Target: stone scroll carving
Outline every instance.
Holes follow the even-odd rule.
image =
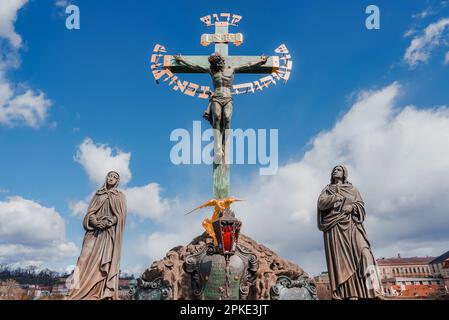
[[[317,291],[314,283],[312,283],[308,277],[302,276],[295,280],[293,280],[287,276],[283,275],[278,277],[276,284],[272,287],[270,291],[272,300],[317,300]]]

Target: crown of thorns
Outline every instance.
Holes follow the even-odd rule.
[[[215,53],[210,56],[209,56],[208,60],[210,64],[217,64],[219,62],[223,62],[224,60],[224,58],[220,55],[221,54],[217,52]]]

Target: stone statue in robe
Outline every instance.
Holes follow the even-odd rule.
[[[325,252],[332,295],[332,299],[362,299],[379,298],[381,287],[375,260],[363,223],[366,215],[365,205],[359,192],[347,179],[348,171],[344,166],[338,165],[332,171],[330,184],[326,186],[319,196],[317,214],[319,230],[323,231]]]
[[[103,299],[118,300],[119,274],[119,266],[126,214],[127,212],[125,195],[117,189],[120,177],[118,173],[112,171],[107,174],[106,180],[102,188],[97,191],[90,202],[83,224],[86,231],[80,255],[72,277],[72,282],[69,297],[70,300],[98,300]]]

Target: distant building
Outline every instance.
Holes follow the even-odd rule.
[[[402,258],[398,253],[398,257],[394,258],[385,258],[377,259],[377,263],[379,270],[381,279],[387,279],[399,277],[422,278],[433,277],[432,271],[431,271],[429,263],[435,258],[433,257],[418,257]]]
[[[51,294],[52,298],[60,298],[62,299],[68,296],[69,292],[69,290],[67,286],[67,282],[68,276],[66,276],[58,279],[57,283],[52,287]]]
[[[319,300],[331,300],[332,296],[329,279],[328,272],[323,272],[318,276],[314,277],[315,282],[317,290],[317,295]]]
[[[131,279],[125,278],[127,279],[119,279],[119,289],[128,289],[129,287],[129,283]]]
[[[432,273],[434,277],[442,278],[443,279],[446,291],[449,291],[449,251],[447,251],[447,252],[436,258],[430,262],[430,266]]]
[[[430,298],[434,299],[441,295],[445,294],[444,283],[442,279],[436,278],[407,278],[397,277],[399,278],[384,279],[382,282],[384,288],[384,292],[387,297],[399,298],[426,299]]]
[[[130,292],[131,288],[137,283],[134,276],[132,275],[128,276],[120,277],[119,282],[119,299],[122,300],[131,300],[132,298]]]
[[[0,281],[0,300],[16,300],[20,299],[24,292],[24,291],[20,286],[15,280],[10,279],[5,281]]]
[[[415,299],[421,299],[436,298],[445,294],[446,290],[444,280],[433,270],[437,267],[432,267],[431,263],[436,260],[435,257],[410,257],[404,258],[399,255],[395,258],[385,258],[377,259],[377,263],[385,296],[394,298]]]
[[[45,299],[49,297],[50,297],[51,291],[50,293],[50,288],[41,288],[34,291],[34,295],[33,299],[36,300]]]
[[[23,285],[22,286],[22,290],[23,288],[25,292],[25,296],[27,296],[29,300],[30,299],[37,300],[50,298],[52,287],[48,286],[44,286],[32,284],[32,285],[25,284]]]

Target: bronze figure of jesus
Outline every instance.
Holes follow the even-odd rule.
[[[232,103],[232,90],[235,73],[258,66],[264,65],[267,61],[269,57],[265,56],[261,56],[259,61],[238,66],[234,66],[227,63],[225,58],[220,53],[216,52],[208,58],[210,66],[206,68],[188,61],[179,55],[174,56],[175,61],[193,70],[204,73],[209,73],[212,79],[214,89],[209,98],[209,103],[207,109],[204,113],[204,118],[209,121],[214,130],[215,164],[221,164],[226,163],[226,144],[228,136],[227,131],[230,127],[233,106]]]

